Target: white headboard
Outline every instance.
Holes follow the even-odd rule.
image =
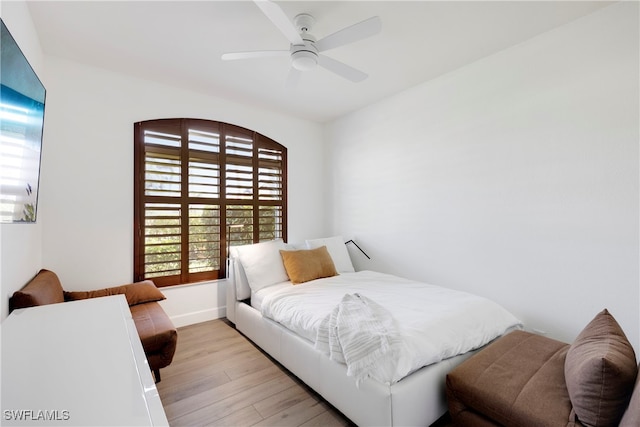
[[[232,257],[227,260],[227,269],[228,273],[226,295],[226,309],[227,317],[230,321],[235,323],[235,308],[237,301],[241,301],[250,298],[251,292],[246,275],[238,259]]]

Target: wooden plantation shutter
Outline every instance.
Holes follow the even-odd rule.
[[[285,197],[284,184],[284,173],[286,161],[286,150],[281,146],[263,137],[258,137],[257,160],[258,165],[256,171],[258,186],[258,197],[259,203],[258,220],[259,224],[258,237],[259,241],[272,240],[281,236],[286,222],[283,201]]]
[[[286,148],[270,139],[247,129],[213,121],[190,119],[163,119],[136,123],[134,135],[134,233],[134,280],[152,279],[159,286],[188,283],[224,277],[228,245],[247,244],[279,238],[286,239]]]
[[[254,208],[253,199],[254,191],[253,168],[253,158],[254,146],[253,133],[242,129],[229,127],[225,135],[225,175],[226,187],[225,196],[227,201],[226,210],[226,223],[229,237],[229,246],[254,243]]]
[[[220,243],[221,239],[220,224],[220,156],[220,127],[209,122],[190,120],[183,120],[183,132],[187,133],[188,141],[187,155],[189,159],[188,168],[188,270],[188,276],[182,279],[180,283],[187,283],[216,278],[220,275],[221,258]]]

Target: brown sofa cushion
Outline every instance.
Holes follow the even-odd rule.
[[[584,426],[596,427],[618,425],[629,401],[638,371],[634,350],[620,326],[611,314],[605,309],[597,315],[583,330],[572,344],[567,354],[565,365],[565,376],[568,392],[577,417]]]
[[[159,369],[170,364],[174,355],[177,343],[177,332],[173,324],[170,319],[165,313],[159,304],[155,303],[132,305],[130,309],[137,331],[152,369]]]
[[[10,311],[21,308],[64,302],[64,292],[58,277],[54,272],[42,268],[31,281],[20,290],[15,292],[9,300],[9,307]]]
[[[151,302],[160,301],[166,298],[150,279],[143,281],[130,284],[90,291],[64,291],[64,297],[66,301],[72,301],[90,298],[124,294],[128,302],[129,306]]]
[[[563,372],[565,359],[569,345],[549,338],[522,331],[514,331],[498,339],[451,371],[446,377],[446,389],[450,413],[456,425],[548,426],[565,426],[569,424],[571,405],[565,385]],[[479,414],[473,417],[474,422],[468,422],[466,417],[472,413]]]

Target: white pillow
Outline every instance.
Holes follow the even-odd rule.
[[[315,249],[322,246],[326,246],[329,253],[334,263],[336,269],[338,273],[355,272],[354,268],[344,241],[341,236],[334,236],[334,237],[306,240],[307,248],[310,249]]]
[[[265,287],[284,282],[289,280],[279,251],[288,249],[286,245],[281,238],[276,240],[249,245],[239,246],[234,247],[239,259],[246,274],[251,289],[255,292]]]

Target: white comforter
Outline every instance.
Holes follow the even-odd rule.
[[[481,347],[510,329],[522,327],[519,320],[501,306],[487,299],[467,293],[408,280],[394,276],[370,271],[363,271],[355,273],[344,273],[338,276],[316,280],[298,285],[280,286],[262,296],[261,312],[265,316],[315,343],[319,328],[346,294],[357,293],[377,303],[392,315],[399,338],[399,347],[393,360],[387,359],[368,375],[381,382],[390,384],[398,381],[419,368]]]

